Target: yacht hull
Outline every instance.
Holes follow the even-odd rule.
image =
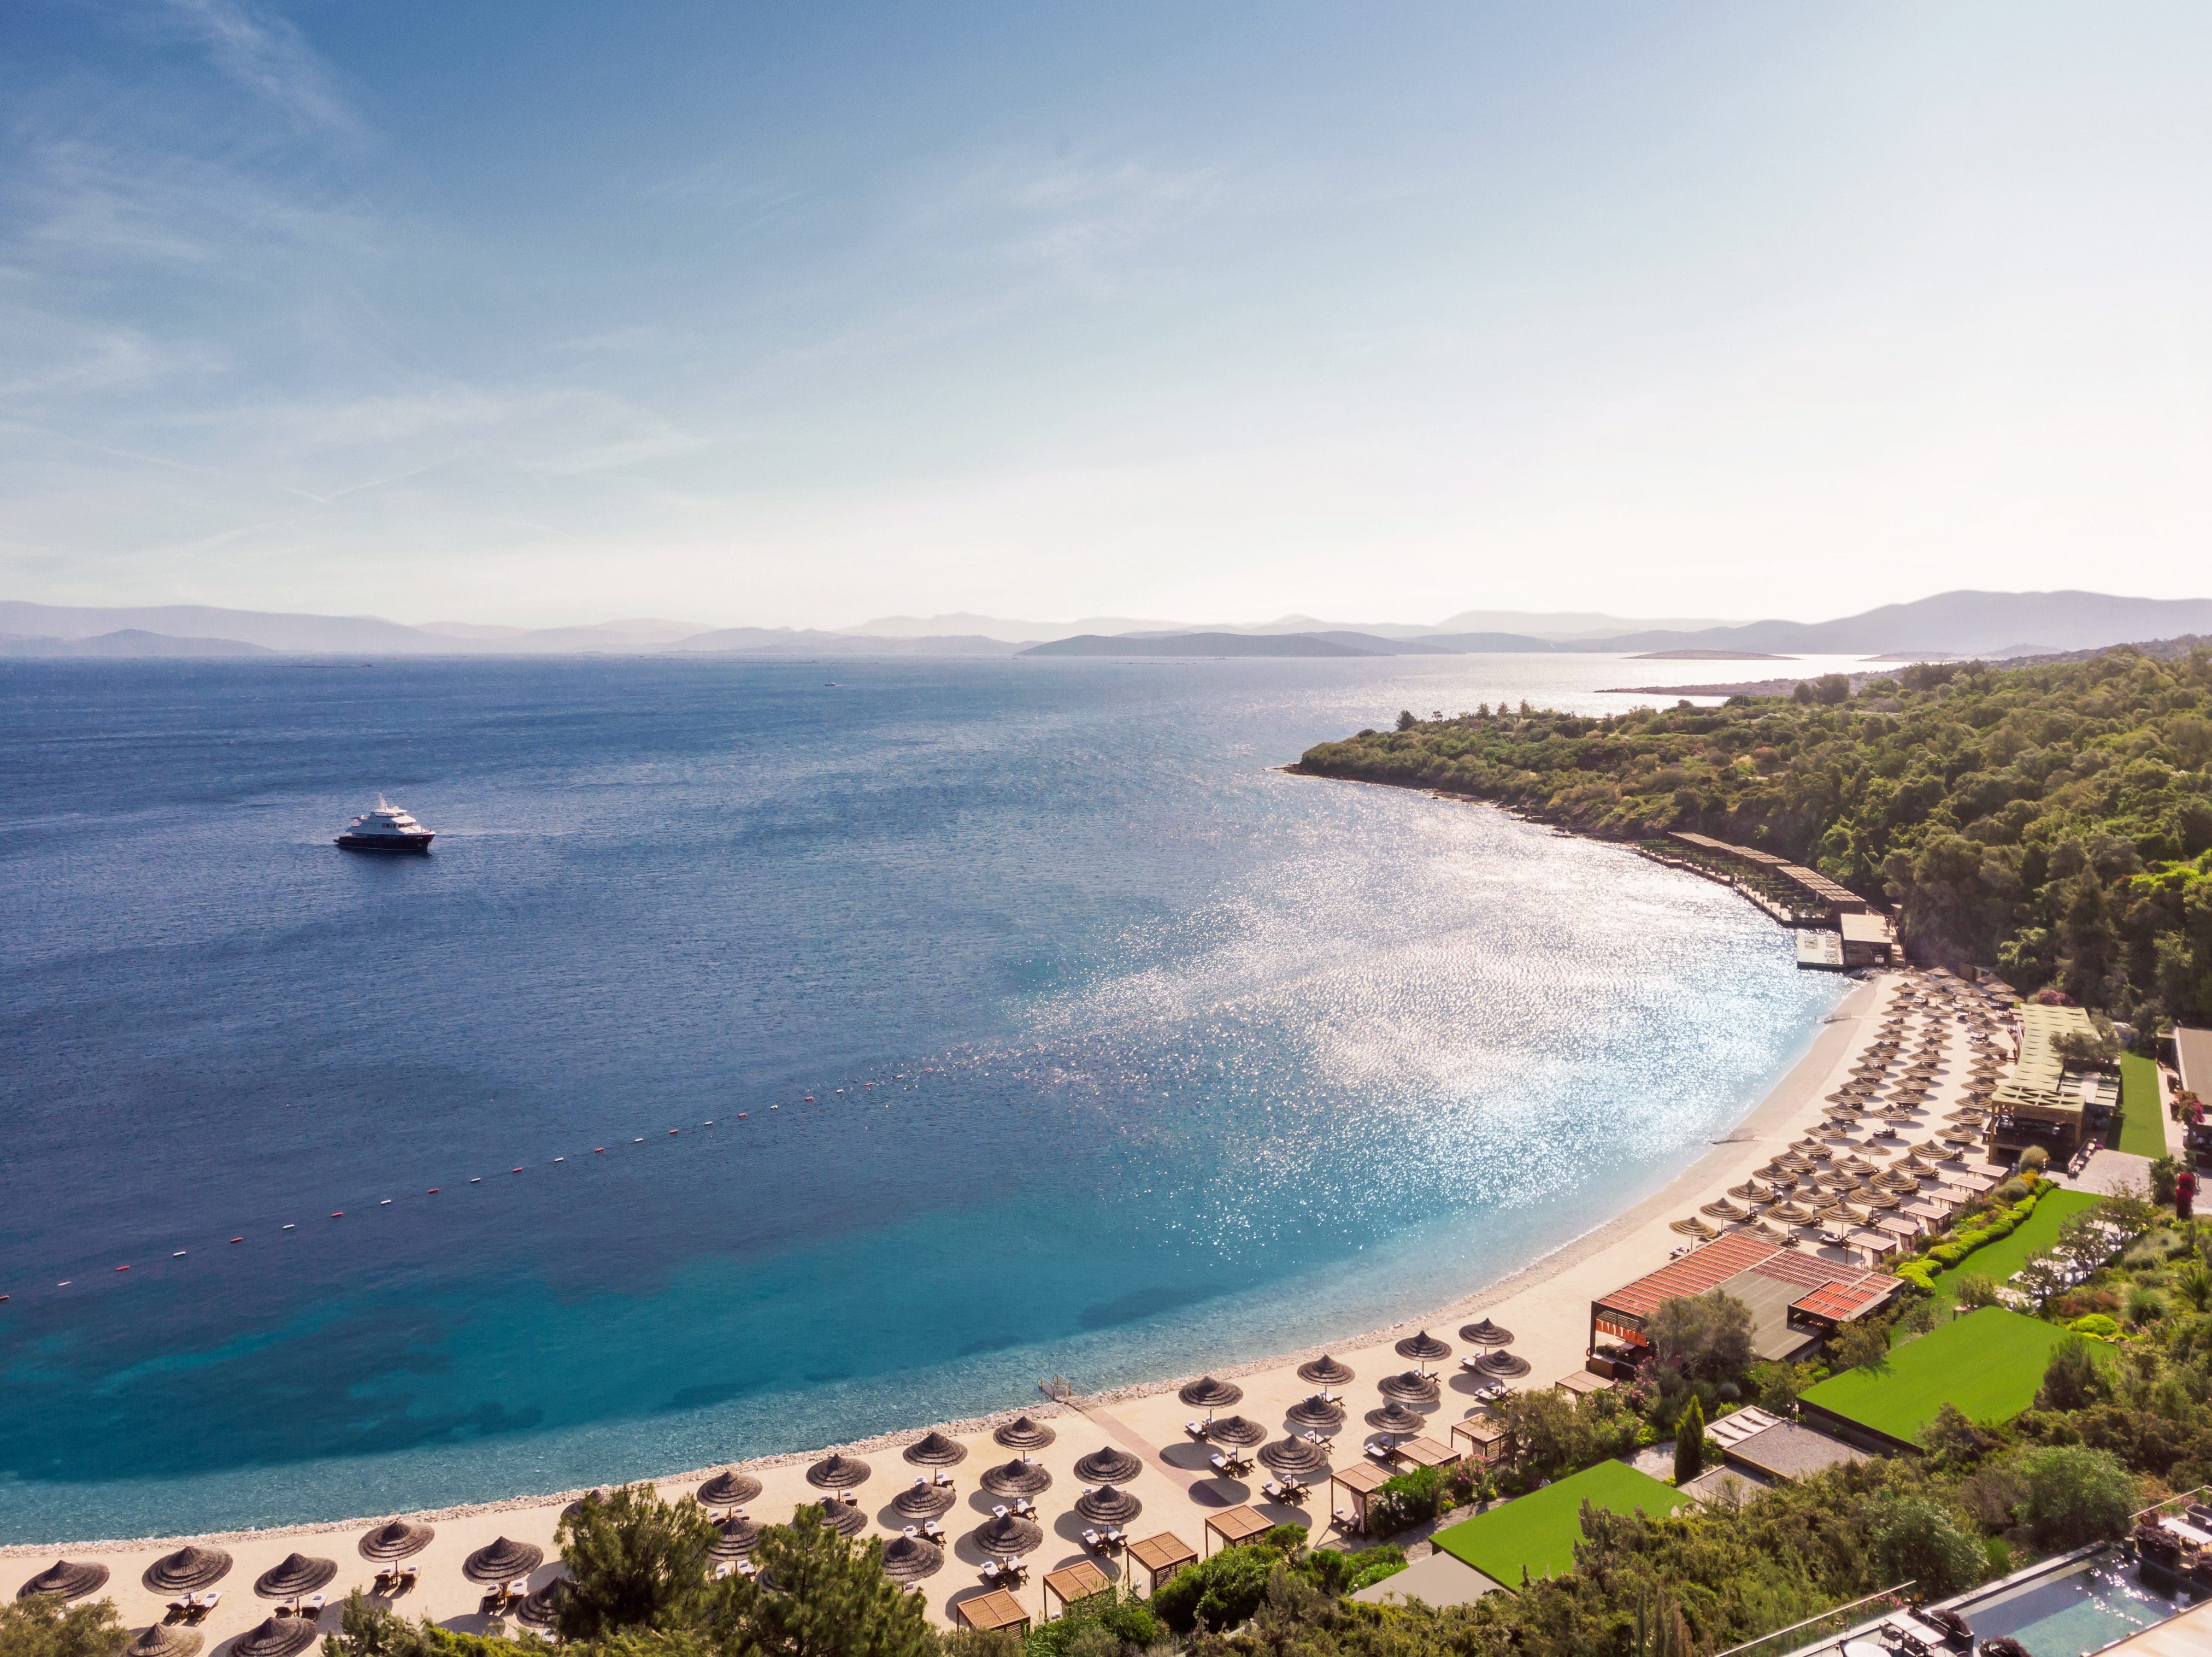
[[[428,852],[434,834],[425,833],[418,836],[367,836],[343,834],[336,838],[335,843],[339,848],[350,850],[391,854],[421,854]]]

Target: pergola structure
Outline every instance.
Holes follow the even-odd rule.
[[[1342,1488],[1351,1498],[1357,1515],[1357,1529],[1364,1533],[1368,1526],[1368,1499],[1392,1477],[1389,1471],[1371,1462],[1364,1461],[1349,1465],[1333,1472],[1330,1478],[1331,1489]],[[1333,1494],[1331,1503],[1333,1513],[1341,1513],[1335,1506]]]
[[[1031,1619],[1015,1596],[1006,1590],[995,1588],[955,1603],[951,1608],[963,1624],[980,1632],[1011,1629],[1026,1635]]]
[[[1162,1581],[1186,1565],[1198,1561],[1200,1555],[1173,1532],[1163,1532],[1127,1544],[1127,1556],[1148,1572],[1147,1593],[1156,1592]]]
[[[1465,1441],[1467,1456],[1474,1461],[1486,1465],[1496,1464],[1507,1454],[1510,1434],[1503,1423],[1495,1417],[1478,1415],[1451,1424],[1448,1436],[1454,1444]]]
[[[1080,1560],[1047,1574],[1042,1580],[1044,1621],[1053,1620],[1052,1599],[1059,1599],[1064,1613],[1073,1604],[1112,1589],[1111,1581],[1098,1566],[1088,1560]]]
[[[1224,1549],[1248,1542],[1273,1529],[1273,1521],[1249,1505],[1242,1505],[1206,1515],[1205,1531],[1210,1552],[1212,1538],[1218,1537]]]
[[[1397,1442],[1392,1452],[1394,1457],[1418,1467],[1440,1467],[1459,1462],[1462,1453],[1425,1435],[1417,1435]]]

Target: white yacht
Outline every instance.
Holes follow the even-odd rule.
[[[380,795],[375,809],[355,819],[347,830],[337,837],[335,844],[342,849],[367,851],[424,853],[428,850],[434,835],[403,808],[392,806]]]

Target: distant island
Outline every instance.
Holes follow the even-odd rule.
[[[1631,658],[1636,660],[1784,661],[1795,659],[1789,656],[1768,653],[1718,649],[1686,648],[1643,652]]]
[[[1918,959],[1994,966],[2025,993],[2051,987],[2121,1019],[2212,1021],[2212,641],[2193,638],[2081,653],[2082,659],[2010,667],[1924,662],[1856,683],[1839,673],[1797,683],[1787,695],[1735,695],[1723,707],[1639,708],[1607,717],[1484,705],[1449,718],[1400,714],[1395,726],[1315,746],[1291,769],[1305,775],[1396,784],[1481,799],[1582,832],[1626,841],[1686,829],[1779,853],[1898,909],[1905,941]]]

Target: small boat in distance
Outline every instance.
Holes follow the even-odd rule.
[[[363,851],[427,853],[434,833],[422,825],[405,809],[392,806],[380,795],[375,809],[355,819],[349,828],[336,838],[335,844],[343,849]]]

